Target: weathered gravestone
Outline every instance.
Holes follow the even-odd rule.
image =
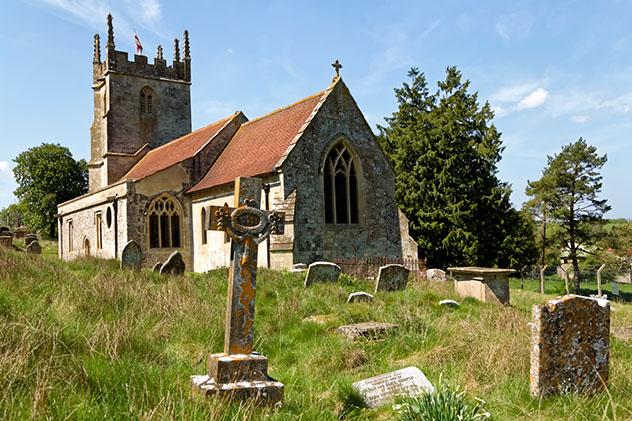
[[[351,340],[362,339],[380,339],[388,335],[393,330],[398,328],[398,325],[389,323],[371,322],[360,323],[340,326],[336,330],[337,333]]]
[[[153,266],[152,271],[155,272],[159,273],[162,266],[162,262],[159,261]]]
[[[460,306],[460,305],[457,301],[448,299],[444,299],[446,300],[441,300],[439,303],[440,306],[444,306],[456,308]]]
[[[367,302],[371,302],[374,298],[371,294],[361,291],[358,292],[354,292],[349,294],[347,301],[347,303]]]
[[[191,376],[193,390],[205,396],[217,396],[237,400],[252,399],[261,404],[276,404],[283,399],[283,384],[271,378],[268,374],[268,359],[262,355],[253,353],[257,258],[258,245],[272,234],[282,234],[283,221],[284,215],[277,213],[264,211],[256,207],[256,203],[245,195],[249,193],[255,197],[260,198],[261,179],[238,178],[235,183],[235,202],[241,205],[234,209],[230,209],[227,204],[223,207],[211,207],[211,229],[225,231],[231,239],[232,255],[229,273],[228,303],[226,317],[224,352],[209,355],[208,375]]]
[[[162,275],[170,275],[179,276],[184,274],[186,268],[185,263],[180,252],[175,250],[167,259],[162,265],[159,272]]]
[[[419,396],[426,393],[434,393],[434,387],[419,368],[413,366],[373,377],[353,383],[352,387],[359,393],[367,407],[371,408],[375,408],[389,404],[399,397],[412,397]]]
[[[6,234],[6,231],[4,234],[0,234],[0,246],[8,248],[10,248],[12,247],[12,243],[13,237],[9,232],[9,235]]]
[[[446,272],[440,269],[428,269],[426,272],[426,278],[427,280],[436,281],[447,281],[447,277]]]
[[[544,305],[534,305],[533,310],[531,364],[530,374],[531,394],[536,397],[561,393],[570,393],[591,394],[604,390],[608,382],[610,315],[610,305],[608,301],[573,295],[569,295],[550,301]]]
[[[11,231],[9,227],[5,226],[0,226],[0,236],[8,234],[11,234]]]
[[[339,277],[341,272],[341,268],[334,263],[328,262],[315,262],[309,265],[308,271],[305,279],[304,286],[307,287],[315,283],[328,282],[336,282]]]
[[[41,254],[42,249],[38,241],[37,240],[29,243],[26,248],[27,253],[34,254]]]
[[[127,269],[140,270],[142,262],[143,255],[142,254],[142,249],[138,242],[134,240],[130,240],[124,247],[121,254],[121,258],[120,265],[121,269]]]
[[[36,234],[27,234],[25,237],[25,244],[26,246],[30,245],[33,241],[38,241],[38,238]]]
[[[380,267],[377,282],[376,280],[375,292],[382,291],[392,291],[403,290],[406,288],[408,280],[409,272],[410,271],[403,266],[398,264],[391,264]]]
[[[516,271],[512,269],[507,269],[479,267],[448,267],[451,275],[454,279],[455,290],[461,297],[472,297],[484,302],[489,302],[500,303],[506,305],[510,305],[509,275]]]
[[[290,268],[289,272],[303,272],[307,271],[307,265],[304,263],[296,263]]]

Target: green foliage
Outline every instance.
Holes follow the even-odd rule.
[[[595,240],[599,232],[594,223],[601,219],[604,213],[611,209],[606,200],[598,198],[602,187],[602,178],[600,171],[607,161],[607,155],[599,156],[595,147],[587,144],[584,139],[580,138],[575,142],[564,146],[559,154],[548,157],[548,162],[542,176],[539,180],[529,182],[525,193],[532,197],[531,201],[539,203],[546,203],[546,207],[550,210],[550,216],[560,227],[561,245],[568,250],[576,274],[575,281],[575,290],[579,290],[580,277],[578,258],[578,251],[586,252],[586,247]]]
[[[69,149],[60,145],[45,143],[21,153],[13,161],[17,164],[13,170],[18,187],[14,193],[28,209],[27,215],[28,225],[47,234],[53,239],[56,235],[56,224],[57,205],[85,193],[87,189],[87,163],[83,160],[77,161],[73,158]]]
[[[509,202],[510,187],[497,178],[497,166],[503,150],[500,134],[492,123],[493,113],[489,104],[479,105],[476,93],[468,93],[470,82],[462,79],[461,73],[454,67],[448,67],[445,80],[439,82],[437,91],[431,94],[424,74],[414,68],[409,71],[410,82],[395,90],[399,109],[386,119],[387,127],[378,126],[380,131],[379,142],[392,165],[396,175],[396,195],[399,206],[410,220],[411,235],[418,241],[421,253],[433,267],[446,267],[450,265],[478,265],[491,266],[512,261],[528,261],[530,252],[523,254],[521,249],[500,250],[501,243],[508,247],[518,244],[507,237],[520,238],[525,241],[533,241],[532,237],[526,236]]]
[[[490,414],[484,409],[485,402],[479,399],[469,399],[465,392],[451,388],[444,384],[441,384],[434,393],[424,394],[418,397],[404,399],[400,402],[399,407],[402,421],[478,421],[490,418]]]
[[[28,209],[26,205],[22,202],[18,202],[10,205],[0,210],[0,225],[2,225],[14,228],[25,226],[27,219],[27,213]]]

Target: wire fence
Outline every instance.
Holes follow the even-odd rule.
[[[425,279],[426,275],[426,261],[421,259],[407,259],[397,258],[373,257],[370,258],[336,259],[332,261],[340,267],[343,273],[359,278],[373,278],[377,277],[380,267],[390,264],[398,264],[403,266],[410,270],[410,276],[419,279]]]

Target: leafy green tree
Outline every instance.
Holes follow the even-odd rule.
[[[411,81],[394,90],[399,107],[386,121],[386,127],[379,126],[379,142],[392,165],[396,175],[396,195],[399,206],[410,220],[411,233],[418,242],[422,256],[434,267],[445,267],[451,265],[493,265],[510,261],[506,250],[500,250],[507,237],[520,231],[520,219],[515,217],[509,199],[511,188],[497,178],[497,166],[503,150],[500,134],[492,123],[493,113],[489,104],[479,105],[476,93],[468,93],[470,84],[455,67],[448,67],[444,81],[439,82],[435,93],[430,92],[425,75],[415,68],[407,73]]]
[[[57,222],[56,221],[57,205],[85,193],[87,189],[87,163],[83,160],[76,161],[68,148],[55,144],[45,143],[21,153],[14,160],[16,165],[13,170],[18,187],[14,193],[28,207],[29,225],[36,229],[47,233],[53,239],[56,235]]]
[[[14,228],[20,227],[25,225],[27,220],[27,208],[25,204],[20,202],[9,205],[1,210],[0,211],[0,225],[3,225]]]
[[[547,201],[551,217],[560,227],[563,240],[563,246],[568,250],[574,272],[575,291],[579,292],[581,277],[578,261],[578,251],[590,253],[586,246],[591,240],[595,240],[598,231],[594,229],[595,222],[601,220],[603,214],[611,209],[606,200],[598,198],[602,187],[602,178],[600,171],[607,161],[607,155],[599,156],[595,147],[587,144],[584,139],[580,138],[575,142],[564,146],[559,154],[548,157],[548,164],[539,180],[528,183],[527,194],[538,200]]]

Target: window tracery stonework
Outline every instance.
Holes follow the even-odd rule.
[[[149,231],[149,242],[150,248],[181,248],[181,214],[180,207],[175,198],[167,194],[163,194],[155,198],[150,204],[148,209],[147,216]]]

